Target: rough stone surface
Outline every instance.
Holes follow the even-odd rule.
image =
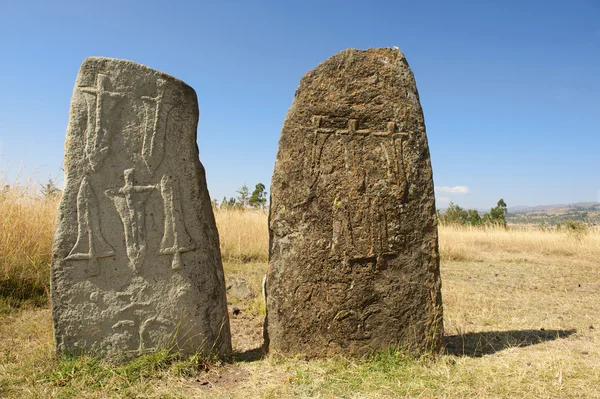
[[[76,354],[85,352],[99,354],[112,359],[122,359],[164,348],[178,350],[186,354],[197,352],[229,353],[231,345],[223,272],[217,231],[203,169],[198,157],[196,130],[199,116],[196,94],[192,88],[175,78],[130,61],[92,57],[84,61],[78,74],[72,98],[65,148],[65,187],[59,210],[53,253],[52,276],[52,305],[57,351]]]
[[[272,351],[311,357],[333,354],[363,354],[396,345],[415,351],[440,348],[443,333],[437,228],[432,173],[423,115],[414,78],[403,54],[396,49],[345,50],[322,63],[302,78],[283,125],[271,188],[270,235],[270,254],[266,293],[267,299],[266,341]]]

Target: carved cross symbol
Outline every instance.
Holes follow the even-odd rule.
[[[321,115],[317,115],[312,118],[314,133],[314,140],[312,148],[311,161],[311,168],[314,172],[320,165],[320,159],[326,139],[319,146],[318,141],[319,134],[327,136],[333,135],[350,137],[354,135],[371,136],[384,139],[390,139],[392,146],[393,155],[391,158],[386,147],[382,141],[379,145],[385,155],[388,166],[388,175],[390,179],[401,178],[393,175],[404,175],[404,156],[401,143],[404,138],[410,135],[405,132],[397,132],[397,124],[393,121],[387,122],[386,131],[374,131],[370,129],[358,129],[358,119],[348,119],[347,129],[343,129],[327,128],[322,126],[327,117]],[[400,148],[400,154],[397,153],[398,143]],[[393,165],[396,162],[401,164],[397,166]]]
[[[99,167],[102,161],[109,151],[109,130],[102,125],[102,112],[106,99],[112,99],[119,100],[125,97],[123,93],[111,92],[107,90],[107,86],[110,81],[109,76],[102,74],[97,75],[96,87],[80,87],[81,92],[88,94],[86,97],[88,112],[88,123],[86,135],[86,139],[85,152],[92,171],[96,171]]]
[[[152,185],[138,186],[134,184],[134,169],[127,169],[124,172],[125,185],[117,190],[106,190],[105,194],[112,199],[122,221],[124,228],[126,248],[130,264],[138,273],[143,261],[147,250],[146,241],[145,216],[144,205],[150,194],[158,186]]]

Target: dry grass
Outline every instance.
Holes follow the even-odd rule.
[[[478,261],[505,261],[518,262],[529,261],[548,256],[575,256],[579,259],[597,260],[600,253],[600,228],[596,226],[583,231],[561,231],[513,227],[506,229],[499,227],[463,227],[441,226],[439,230],[440,238],[440,251],[442,261],[459,261],[463,260]]]
[[[18,185],[7,187],[0,178],[0,187],[4,187],[0,193],[0,314],[6,312],[10,309],[28,304],[41,305],[46,302],[49,279],[49,268],[53,233],[58,203],[58,198],[41,198],[32,186]]]
[[[442,355],[415,359],[393,350],[364,360],[338,358],[306,362],[300,359],[283,359],[276,356],[260,357],[262,310],[260,284],[266,268],[267,230],[265,213],[220,210],[216,212],[227,278],[242,277],[256,294],[254,298],[232,301],[230,309],[237,308],[238,312],[231,315],[234,346],[238,353],[228,364],[207,363],[193,359],[175,359],[165,351],[122,366],[111,366],[90,358],[58,359],[53,355],[51,315],[48,309],[26,309],[0,317],[0,398],[106,398],[110,397],[177,398],[520,398],[600,398],[600,258],[600,231],[596,228],[581,234],[528,230],[440,228],[446,349]],[[40,263],[22,259],[45,259],[46,274],[55,205],[13,199],[11,204],[0,202],[1,252],[4,270],[21,270],[22,276],[41,276],[41,272],[26,271],[32,264],[40,270]],[[5,227],[10,225],[11,241]],[[8,269],[5,259],[11,259]]]
[[[222,255],[224,262],[266,262],[268,255],[268,232],[267,219],[268,213],[264,210],[247,210],[235,208],[225,208],[223,209],[215,208],[215,216],[219,232],[221,249]]]

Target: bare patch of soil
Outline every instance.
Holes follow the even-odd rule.
[[[228,366],[220,368],[215,368],[199,375],[194,380],[190,381],[190,386],[197,389],[206,390],[216,388],[232,388],[249,379],[251,374],[248,370],[237,366]]]

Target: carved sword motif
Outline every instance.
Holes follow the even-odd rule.
[[[173,255],[171,267],[174,271],[183,268],[183,262],[181,259],[181,253],[194,250],[196,246],[186,228],[183,215],[177,180],[169,176],[165,175],[161,181],[161,194],[163,198],[165,221],[163,238],[160,245],[159,254],[164,255]]]
[[[93,276],[100,274],[98,262],[98,258],[111,256],[115,254],[113,247],[108,244],[104,238],[100,226],[97,198],[90,185],[87,177],[84,177],[80,185],[77,197],[77,212],[78,234],[77,240],[66,259],[67,260],[87,260],[89,274]]]
[[[169,114],[173,107],[168,101],[165,105],[164,100],[167,85],[165,79],[158,79],[156,84],[157,86],[157,94],[155,97],[143,96],[142,99],[144,103],[145,113],[145,127],[142,151],[142,157],[145,164],[152,176],[164,159],[165,147],[165,139]]]

